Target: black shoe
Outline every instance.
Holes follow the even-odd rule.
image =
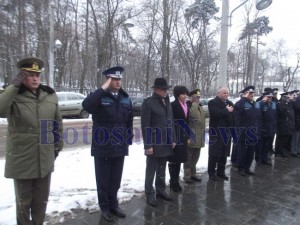
[[[126,214],[123,212],[123,210],[118,207],[117,208],[111,209],[110,212],[118,217],[124,218],[125,216],[126,218]]]
[[[157,207],[157,203],[155,198],[153,197],[154,198],[147,199],[147,204],[148,204],[153,207]]]
[[[156,198],[158,198],[162,199],[166,201],[173,201],[173,198],[169,196],[166,192],[157,192],[156,194]]]
[[[176,183],[170,183],[170,190],[172,190],[174,192],[181,192],[182,190],[182,188],[179,184],[179,182],[174,182]]]
[[[288,156],[284,154],[281,154],[281,157],[284,158],[288,158]]]
[[[296,153],[292,153],[291,156],[295,157],[299,157],[300,156]]]
[[[198,182],[201,182],[201,178],[197,176],[191,176],[191,179]]]
[[[192,184],[193,182],[194,181],[190,178],[183,178],[186,183],[188,184]]]
[[[234,162],[232,162],[232,167],[237,168],[238,168],[238,164]]]
[[[227,181],[228,180],[230,179],[228,178],[230,177],[226,176],[225,172],[224,174],[217,174],[217,176]]]
[[[102,217],[108,222],[113,222],[113,220],[110,212],[108,211],[102,211]]]
[[[272,166],[272,163],[263,161],[263,162],[260,163],[264,165]]]
[[[209,180],[214,181],[218,181],[217,176],[215,175],[211,176],[209,176]]]
[[[245,170],[240,170],[239,173],[240,175],[245,177],[246,176],[248,175],[246,174]]]
[[[255,173],[254,172],[250,170],[246,170],[245,173],[249,175],[255,175]]]

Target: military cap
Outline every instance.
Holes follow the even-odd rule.
[[[271,91],[265,91],[265,92],[261,94],[264,96],[273,97],[273,95]]]
[[[266,87],[265,89],[264,87],[264,92],[272,92],[272,88],[268,87]]]
[[[20,70],[24,70],[29,71],[36,72],[40,73],[44,67],[44,63],[41,59],[34,57],[30,57],[22,59],[18,62],[17,61],[17,66]]]
[[[295,94],[299,92],[299,90],[295,90],[288,92],[291,94]]]
[[[196,96],[200,96],[200,92],[201,94],[200,89],[195,89],[193,90],[189,93],[189,95],[190,97],[194,95]]]
[[[238,93],[243,93],[243,94],[247,92],[254,93],[255,91],[254,92],[255,88],[254,86],[248,86],[243,90]]]
[[[167,89],[171,88],[172,86],[167,84],[167,80],[164,78],[156,78],[154,82],[154,85],[150,88],[154,88]]]
[[[101,73],[107,77],[117,78],[121,79],[122,77],[122,72],[124,72],[124,68],[119,66],[115,67],[113,67],[109,68],[102,72],[104,73]]]
[[[278,88],[273,88],[272,90],[273,94],[277,94],[278,92]]]
[[[290,92],[286,92],[279,94],[282,96],[286,96],[290,94]]]

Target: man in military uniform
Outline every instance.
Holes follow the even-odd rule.
[[[119,206],[117,197],[117,193],[120,187],[123,169],[124,158],[128,153],[128,148],[132,141],[132,131],[133,123],[132,106],[131,101],[128,95],[121,87],[121,79],[124,68],[120,67],[113,67],[104,71],[103,74],[106,78],[106,82],[97,90],[86,98],[82,103],[83,109],[92,114],[93,124],[93,133],[91,153],[94,158],[96,180],[97,184],[98,200],[102,212],[102,216],[107,222],[112,222],[113,220],[111,213],[119,217],[125,217],[126,215]]]
[[[173,120],[173,113],[168,94],[168,89],[172,86],[169,86],[164,78],[156,78],[153,86],[154,92],[152,96],[144,100],[142,105],[141,120],[141,126],[144,143],[145,155],[147,156],[146,163],[145,185],[146,203],[156,208],[157,205],[156,198],[160,198],[167,201],[171,201],[173,200],[165,191],[166,186],[165,181],[165,177],[166,163],[169,157],[173,155],[173,150],[175,146],[175,136]],[[155,177],[155,191],[153,185],[154,175]]]
[[[63,146],[62,135],[62,117],[59,110],[58,101],[55,91],[50,87],[40,84],[40,75],[44,65],[41,59],[35,57],[31,57],[20,60],[16,65],[20,70],[16,77],[9,86],[5,88],[4,92],[0,94],[0,116],[8,118],[8,126],[6,152],[5,177],[14,179],[14,185],[16,198],[16,217],[18,225],[37,224],[43,224],[50,190],[51,174],[54,170],[54,161]],[[43,121],[46,121],[47,126],[43,127]],[[56,137],[53,132],[49,132],[52,128],[56,135]]]
[[[237,161],[239,173],[242,176],[250,175],[254,175],[256,174],[252,171],[250,169],[253,159],[255,150],[259,141],[260,135],[261,119],[260,115],[259,104],[254,101],[254,86],[249,86],[240,92],[244,93],[242,98],[235,104],[234,109],[234,125],[237,132],[241,130],[241,134],[238,141],[237,152]]]

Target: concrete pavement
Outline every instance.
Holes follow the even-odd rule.
[[[134,198],[130,201],[119,206],[128,214],[125,219],[114,217],[114,223],[109,223],[103,220],[99,211],[91,214],[87,213],[81,213],[74,219],[69,220],[58,224],[69,225],[104,225],[108,224],[127,225],[184,225],[182,224],[191,225],[242,225],[300,225],[300,158],[274,158],[274,155],[272,159],[273,166],[262,165],[258,166],[253,163],[253,169],[257,174],[254,176],[243,177],[238,174],[236,169],[228,165],[226,172],[230,177],[229,181],[220,180],[216,182],[208,180],[208,176],[203,174],[201,183],[186,184],[182,181],[183,193],[171,193],[174,199],[174,202],[166,202],[159,199],[157,208],[153,208],[145,203],[145,197],[139,198]]]

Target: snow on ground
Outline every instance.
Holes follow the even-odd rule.
[[[55,163],[55,170],[52,176],[51,190],[47,210],[47,214],[51,217],[66,212],[71,213],[71,209],[83,209],[92,212],[99,209],[97,202],[96,183],[94,173],[94,165],[93,158],[90,154],[90,146],[69,151],[61,152]],[[118,194],[120,202],[128,201],[134,196],[141,196],[144,192],[144,182],[146,158],[144,155],[143,143],[134,143],[129,150],[129,156],[125,157],[125,162],[121,187]],[[1,185],[0,190],[0,225],[12,225],[16,224],[15,217],[15,202],[13,180],[4,178],[4,171],[5,159],[0,157],[0,181]],[[197,167],[198,173],[203,173],[207,170],[208,153],[207,155],[207,145],[201,150],[201,154]],[[169,179],[169,175],[166,170],[166,183]],[[181,171],[181,178],[183,175],[183,168]],[[0,120],[0,124],[6,123]]]

